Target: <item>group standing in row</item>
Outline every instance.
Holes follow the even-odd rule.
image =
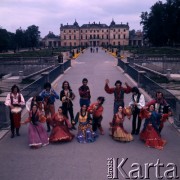
[[[102,126],[103,112],[103,105],[105,98],[101,96],[97,98],[97,102],[92,103],[90,102],[91,96],[90,89],[88,86],[88,81],[85,77],[82,81],[82,85],[79,89],[80,101],[80,110],[74,118],[73,105],[73,100],[75,99],[75,95],[72,90],[68,81],[64,81],[62,85],[62,89],[59,96],[52,87],[50,83],[46,83],[44,86],[44,90],[38,95],[29,99],[26,103],[26,107],[29,111],[29,115],[28,119],[21,123],[21,113],[22,107],[25,103],[24,98],[20,92],[18,86],[14,85],[6,98],[5,105],[9,106],[10,110],[11,130],[11,137],[14,138],[16,128],[16,135],[19,136],[19,132],[20,124],[23,124],[30,123],[28,131],[29,139],[29,147],[38,147],[46,145],[50,142],[70,141],[75,137],[69,130],[76,130],[76,124],[78,123],[77,141],[81,143],[94,142],[98,136],[97,129],[99,129],[101,136],[105,133]],[[160,135],[164,122],[170,115],[168,105],[161,92],[157,92],[156,97],[157,98],[146,104],[145,103],[145,99],[143,93],[142,95],[137,87],[131,87],[125,82],[126,87],[123,87],[121,81],[117,80],[114,87],[109,87],[109,82],[108,78],[105,82],[105,91],[110,94],[114,94],[114,98],[113,119],[110,123],[110,134],[114,140],[129,142],[133,140],[133,134],[137,135],[140,134],[140,138],[145,141],[145,144],[150,147],[154,147],[158,149],[162,149],[166,142],[162,140]],[[124,128],[123,123],[126,116],[130,119],[131,115],[133,116],[132,121],[132,132],[128,133]],[[125,108],[124,95],[132,92],[132,101]],[[54,104],[56,99],[60,99],[62,106],[58,108],[58,112],[56,113]],[[43,126],[41,125],[42,121],[47,123],[47,131],[51,133],[49,137]],[[140,132],[141,125],[142,119],[145,119],[143,130]]]

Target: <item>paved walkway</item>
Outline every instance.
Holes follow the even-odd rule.
[[[122,143],[113,141],[109,135],[109,123],[112,119],[113,113],[113,95],[105,94],[104,87],[105,79],[109,78],[110,82],[110,86],[114,86],[115,81],[119,79],[123,82],[128,82],[130,86],[135,84],[116,66],[117,63],[115,59],[100,49],[98,53],[91,53],[88,49],[77,59],[72,62],[72,67],[68,70],[53,83],[53,85],[57,92],[60,92],[63,80],[68,80],[76,96],[74,103],[74,110],[75,114],[80,109],[79,102],[78,88],[81,86],[81,82],[84,77],[88,78],[92,96],[92,102],[95,101],[98,96],[105,96],[106,100],[104,104],[104,118],[102,124],[105,131],[105,135],[98,138],[96,142],[89,144],[80,144],[74,139],[71,143],[51,144],[46,147],[36,150],[29,149],[27,139],[27,129],[28,125],[21,128],[21,136],[11,139],[9,132],[0,142],[0,160],[1,164],[0,171],[0,179],[4,180],[8,180],[12,179],[17,180],[21,179],[24,180],[73,180],[82,180],[86,179],[91,180],[103,180],[107,179],[107,158],[120,158],[120,162],[122,158],[129,158],[123,167],[127,173],[134,168],[131,167],[132,163],[139,163],[143,170],[142,174],[144,175],[144,171],[145,163],[156,163],[158,158],[166,166],[160,170],[162,177],[166,169],[167,171],[166,165],[169,163],[174,163],[178,168],[178,172],[179,174],[180,160],[179,156],[180,148],[180,134],[167,122],[162,132],[162,136],[168,142],[163,151],[145,147],[144,143],[140,141],[138,136],[134,136],[134,141],[129,143]],[[124,126],[127,131],[131,133],[131,121],[126,120]],[[156,179],[155,174],[155,168],[150,169],[150,179]],[[128,104],[132,95],[125,95],[125,103]],[[56,110],[61,105],[60,101],[56,101]],[[119,179],[124,179],[120,173],[119,174]],[[76,134],[77,130],[72,132]]]

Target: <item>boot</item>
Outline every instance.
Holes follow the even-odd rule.
[[[20,136],[19,132],[19,128],[16,128],[16,135],[19,136]]]
[[[102,127],[103,126],[99,127],[100,133],[102,135],[104,135],[104,131]]]
[[[14,138],[14,133],[12,133],[11,136],[11,138]]]

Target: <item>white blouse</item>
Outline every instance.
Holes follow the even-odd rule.
[[[21,95],[23,94],[20,94],[21,98],[21,102],[19,104],[18,100],[19,94],[18,92],[16,96],[15,97],[13,93],[9,93],[6,98],[5,101],[5,105],[7,106],[11,106],[12,105],[11,102],[11,96],[10,98],[11,94],[13,98],[13,104],[21,105],[25,105],[25,101],[23,96]]]
[[[137,102],[137,107],[140,109],[145,106],[145,99],[143,94],[141,94],[139,100],[138,104]],[[134,97],[135,103],[137,100],[137,96],[139,95],[134,95]],[[133,105],[134,103],[133,99],[129,104],[129,106]]]

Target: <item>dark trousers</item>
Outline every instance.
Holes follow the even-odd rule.
[[[139,133],[141,126],[141,118],[139,117],[140,109],[136,108],[135,109],[133,113],[132,127],[132,132],[135,132],[133,133],[138,132]],[[138,116],[138,123],[136,127],[136,120]]]
[[[101,122],[103,118],[102,116],[98,117],[93,117],[93,123],[92,128],[94,132],[98,129],[96,128],[101,128],[102,126],[101,127]]]
[[[71,119],[71,125],[73,120],[74,122],[74,115],[73,110],[73,106],[67,107],[68,106],[63,106],[63,113],[68,119],[68,111]]]
[[[90,99],[84,99],[80,98],[80,107],[83,107],[81,106],[86,105],[88,108],[90,104]]]

